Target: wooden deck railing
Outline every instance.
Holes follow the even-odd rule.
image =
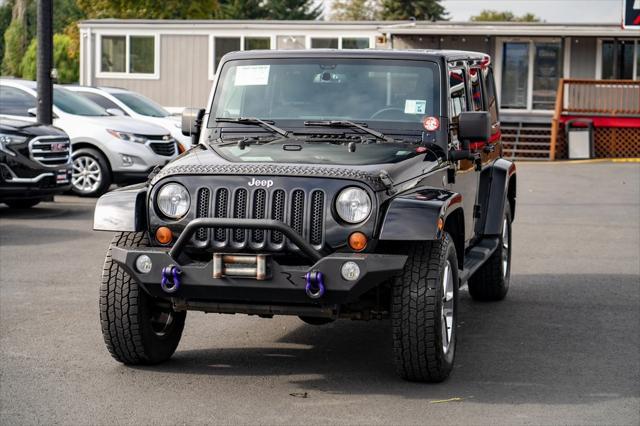
[[[599,116],[620,117],[640,117],[640,81],[628,80],[593,80],[571,79],[560,79],[556,97],[555,110],[552,122],[550,157],[551,160],[555,159],[555,154],[562,115],[577,116],[582,116],[586,118]]]

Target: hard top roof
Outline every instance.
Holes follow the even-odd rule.
[[[405,49],[302,49],[298,50],[257,50],[233,52],[225,55],[225,60],[271,58],[294,58],[309,57],[318,58],[322,57],[335,58],[369,58],[392,59],[426,59],[451,61],[469,59],[480,60],[488,56],[484,53],[471,51],[449,50]]]

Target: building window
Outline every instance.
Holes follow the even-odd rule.
[[[370,43],[369,38],[348,38],[344,37],[342,40],[342,49],[366,49],[370,47]]]
[[[101,36],[101,72],[119,72],[121,73],[126,71],[126,36]]]
[[[276,48],[281,50],[298,49],[306,49],[306,37],[299,35],[295,36],[289,35],[278,35],[276,38]]]
[[[244,50],[268,49],[272,48],[271,47],[271,39],[268,37],[245,37],[244,42]]]
[[[158,49],[157,36],[153,35],[102,35],[99,42],[100,52],[100,73],[105,74],[122,74],[127,77],[137,76],[157,78],[157,61]],[[110,75],[106,75],[103,77],[111,77]]]
[[[525,42],[508,42],[503,45],[502,96],[502,108],[507,109],[527,109],[528,87],[529,57],[529,43]]]
[[[339,42],[339,38],[311,38],[311,48],[313,49],[317,48],[324,49],[338,49]]]
[[[241,41],[240,37],[214,37],[214,73],[217,68],[220,61],[223,56],[228,53],[241,50]]]
[[[562,67],[561,58],[561,51],[559,43],[546,43],[534,43],[533,81],[532,96],[532,108],[535,110],[554,110],[556,93]]]
[[[602,40],[601,70],[602,69],[601,79],[633,79],[634,75],[633,71],[634,67],[634,40]]]

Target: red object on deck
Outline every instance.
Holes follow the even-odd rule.
[[[587,119],[591,121],[596,128],[610,127],[615,128],[640,128],[640,117],[626,117],[604,116],[590,116],[587,114],[582,115],[564,115],[560,116],[559,121],[563,124],[570,120],[574,120]],[[579,122],[572,123],[573,127],[581,127]]]

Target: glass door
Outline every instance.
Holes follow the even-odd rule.
[[[502,103],[501,107],[504,109],[527,109],[529,66],[529,42],[505,42],[503,46],[502,94]]]
[[[534,42],[533,82],[532,97],[532,108],[536,110],[554,110],[556,93],[558,85],[558,81],[561,76],[561,67],[562,69],[560,44],[551,42]]]

